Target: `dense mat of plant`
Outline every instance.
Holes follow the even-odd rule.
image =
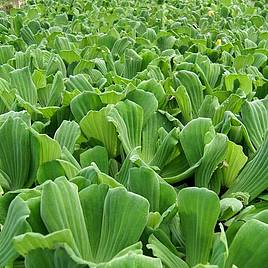
[[[197,1],[174,0],[160,1],[79,0],[73,1],[30,1],[20,9],[11,8],[9,12],[0,11],[0,227],[0,267],[55,268],[93,267],[128,268],[136,267],[153,268],[163,267],[170,268],[263,268],[268,267],[268,149],[268,64],[268,18],[266,1],[213,0]]]

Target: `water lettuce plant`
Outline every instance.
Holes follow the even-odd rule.
[[[151,1],[119,0],[29,0],[21,6],[0,10],[0,267],[7,268],[109,268],[268,268],[268,99],[268,7],[267,1],[213,0],[155,0]]]

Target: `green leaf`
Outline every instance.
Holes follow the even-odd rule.
[[[211,93],[213,88],[215,88],[219,78],[221,74],[221,68],[220,64],[214,63],[208,60],[198,60],[196,63],[196,67],[198,71],[200,74],[202,80],[203,80],[206,87],[206,90]]]
[[[31,141],[30,145],[31,151],[31,161],[32,161],[29,175],[31,180],[35,180],[39,166],[46,162],[54,160],[61,157],[61,150],[60,146],[57,141],[56,141],[45,134],[40,134],[32,130],[31,137]]]
[[[220,211],[219,197],[213,192],[205,188],[189,187],[191,188],[185,188],[180,191],[178,195],[178,202],[179,214],[181,221],[181,226],[183,234],[185,239],[186,255],[186,260],[189,265],[193,266],[199,263],[206,264],[209,260],[210,253],[212,248],[212,243],[214,234],[214,230]]]
[[[129,37],[123,37],[119,39],[115,41],[115,42],[111,51],[111,52],[113,55],[114,56],[121,56],[125,51],[131,44],[132,43]]]
[[[190,122],[188,121],[192,120],[192,107],[190,98],[185,87],[183,86],[179,86],[176,91],[174,95],[175,95],[175,97],[180,109],[181,109],[182,115],[185,121],[186,122]]]
[[[46,72],[43,70],[36,70],[38,69],[34,70],[32,77],[33,82],[35,85],[37,89],[43,88],[47,86],[46,77]]]
[[[129,169],[129,175],[128,186],[129,190],[140,195],[144,197],[149,201],[150,205],[150,211],[159,211],[160,191],[159,179],[158,178],[156,174],[152,169],[146,167],[134,168],[136,167]]]
[[[82,93],[73,98],[70,104],[71,110],[77,122],[80,122],[83,117],[90,111],[96,111],[100,110],[103,106],[103,105],[100,98],[96,93],[92,92],[82,92]]]
[[[153,93],[158,102],[159,109],[160,108],[161,108],[165,105],[166,101],[166,94],[162,85],[156,80],[152,78],[153,79],[147,80],[145,80],[138,84],[137,89],[144,90],[144,91]]]
[[[142,107],[144,111],[143,113],[144,117],[143,124],[145,125],[154,112],[156,112],[158,107],[158,102],[155,96],[150,92],[145,91],[143,90],[137,89],[127,94],[127,98],[131,101],[134,102]]]
[[[222,185],[229,188],[233,183],[242,168],[243,168],[247,161],[248,157],[244,154],[242,146],[236,144],[230,141],[227,141],[227,149],[224,160],[222,166],[218,168],[214,175],[215,177],[219,177],[220,182],[221,181]]]
[[[23,40],[24,40],[27,45],[29,45],[36,44],[36,40],[34,35],[30,28],[28,26],[24,26],[20,31],[21,36]]]
[[[7,63],[9,59],[13,58],[15,53],[15,50],[13,46],[9,45],[1,45],[0,48],[0,63],[1,65]]]
[[[94,261],[97,263],[111,260],[112,258],[122,250],[138,241],[148,220],[149,204],[147,200],[142,197],[132,193],[127,192],[124,188],[120,187],[110,189],[105,185],[93,185],[88,187],[80,192],[80,198],[84,214]]]
[[[113,157],[117,155],[117,144],[118,140],[115,126],[108,120],[108,114],[110,117],[110,113],[114,107],[108,106],[103,108],[99,111],[89,111],[85,117],[81,120],[80,125],[81,129],[88,139],[93,138],[101,142],[106,148],[109,154],[109,156]],[[119,120],[122,120],[118,112],[114,113],[119,116]]]
[[[194,165],[202,158],[204,151],[205,145],[214,137],[215,133],[211,120],[207,118],[198,118],[190,121],[182,130],[179,135],[181,144],[186,157],[190,166]],[[194,140],[195,146],[192,146],[193,142]]]
[[[172,252],[160,241],[153,235],[152,234],[149,238],[149,244],[147,244],[147,248],[151,249],[153,251],[153,255],[156,257],[160,258],[164,265],[168,268],[189,268],[189,267],[182,259],[177,256]]]
[[[48,98],[46,104],[48,106],[59,106],[62,100],[62,96],[65,86],[64,87],[63,77],[62,73],[59,71],[55,74],[52,85],[49,92]]]
[[[61,50],[59,53],[59,54],[63,60],[64,60],[69,64],[73,63],[74,62],[78,62],[81,58],[79,54],[73,50]]]
[[[54,268],[54,257],[53,252],[52,250],[44,249],[37,249],[29,252],[29,253],[26,257],[24,262],[25,264],[26,265],[23,267],[29,268],[33,268],[37,266],[35,265],[39,265],[40,268],[52,267]]]
[[[84,74],[79,74],[75,75],[70,75],[69,79],[66,82],[66,86],[68,90],[72,91],[76,89],[77,89],[81,92],[86,91],[94,91],[93,87],[92,86],[88,80],[89,80],[87,76]]]
[[[176,128],[172,129],[169,133],[166,133],[164,129],[162,127],[158,130],[160,137],[158,141],[158,147],[153,158],[152,159],[149,164],[152,166],[157,166],[160,170],[168,164],[178,156],[180,152],[180,150],[178,146],[179,134],[179,130]]]
[[[127,253],[129,254],[116,258],[105,264],[101,264],[96,267],[99,268],[134,268],[138,267],[155,268],[162,268],[162,265],[160,260],[155,258],[144,256],[139,254],[135,254],[132,252]]]
[[[41,184],[46,181],[49,180],[53,180],[61,176],[65,176],[69,179],[70,179],[77,175],[79,172],[80,167],[78,168],[68,161],[57,159],[58,160],[54,160],[43,163],[40,165],[36,176],[36,180]]]
[[[0,233],[0,259],[1,267],[12,263],[18,256],[18,254],[14,247],[13,241],[12,239],[17,235],[22,234],[26,232],[31,230],[31,229],[26,219],[29,217],[30,211],[26,203],[20,197],[16,197],[11,203],[9,209],[7,217],[5,221],[4,227]]]
[[[30,142],[30,132],[27,125],[21,118],[17,117],[9,117],[5,122],[0,128],[0,151],[2,152],[0,158],[0,167],[1,171],[5,173],[8,180],[9,188],[13,190],[22,188],[25,186],[31,186],[32,182],[29,178],[29,173],[31,157]]]
[[[167,131],[171,130],[170,122],[168,120],[165,116],[158,112],[156,112],[149,118],[147,123],[145,125],[142,132],[142,153],[141,151],[142,158],[145,162],[149,163],[153,158],[154,157],[157,150],[158,149],[159,129],[164,126]]]
[[[80,128],[78,124],[74,121],[67,121],[65,119],[57,130],[54,136],[54,139],[60,144],[62,148],[65,147],[72,153],[74,152],[75,146],[77,140],[81,134]]]
[[[235,94],[231,94],[226,100],[222,102],[220,106],[218,107],[217,108],[213,117],[213,124],[216,125],[222,121],[224,116],[224,114],[226,111],[230,111],[234,113],[235,114],[240,112],[241,108],[241,106],[244,102],[244,98],[240,96]]]
[[[253,56],[249,54],[250,55],[239,55],[235,57],[234,62],[234,66],[237,72],[238,71],[241,69],[243,69],[247,67],[247,66],[251,66],[252,65],[254,61],[254,57]]]
[[[126,49],[125,54],[125,62],[124,73],[124,77],[131,79],[132,78],[137,75],[138,72],[141,71],[142,58],[132,49]]]
[[[224,80],[225,82],[226,90],[228,91],[232,91],[234,94],[234,82],[237,80],[239,83],[239,88],[243,90],[246,95],[250,94],[252,91],[252,82],[248,75],[244,74],[229,74],[227,75],[226,75]]]
[[[41,199],[41,216],[49,232],[51,233],[66,229],[70,229],[74,239],[75,243],[72,247],[78,257],[82,257],[84,260],[93,261],[97,263],[111,260],[120,251],[137,242],[140,237],[147,222],[149,205],[147,200],[139,196],[128,192],[122,187],[111,189],[106,185],[93,185],[86,188],[78,194],[77,187],[62,177],[52,182],[50,181],[44,184]],[[129,214],[130,209],[134,212]],[[140,205],[135,207],[135,203]],[[55,202],[55,205],[50,204]]]
[[[31,57],[30,53],[29,52],[29,51],[24,52],[20,51],[18,51],[15,53],[16,69],[20,69],[26,67],[30,65]]]
[[[132,151],[135,147],[141,146],[141,132],[143,124],[143,109],[138,105],[131,101],[127,100],[123,102],[120,102],[111,109],[108,115],[108,120],[113,123],[116,128],[119,135],[118,136],[122,143],[125,151],[127,154]]]
[[[96,164],[101,171],[108,174],[108,153],[106,149],[106,148],[100,146],[96,146],[92,148],[91,148],[84,152],[80,154],[80,160],[82,168],[86,167],[91,165],[92,162],[96,163]]]
[[[235,198],[222,198],[224,199],[220,200],[221,212],[220,219],[223,220],[227,220],[229,219],[239,212],[243,207],[243,205],[241,201]]]
[[[266,149],[268,145],[268,131],[265,135],[264,143],[261,146],[252,160],[248,162],[239,174],[234,182],[229,189],[224,195],[224,197],[232,197],[232,194],[239,192],[247,192],[250,196],[250,200],[253,200],[255,198],[263,191],[268,188],[268,175],[267,171],[268,167],[268,162],[267,151]]]
[[[266,119],[268,115],[268,102],[267,98],[262,100],[257,100],[250,102],[246,101],[242,106],[241,112],[242,116],[242,120],[246,127],[249,134],[251,140],[255,148],[258,149],[262,144],[264,140],[266,131],[267,131],[268,127],[268,123]]]
[[[179,80],[180,84],[184,86],[185,87],[191,101],[191,103],[193,114],[193,118],[198,117],[198,112],[202,104],[204,98],[203,93],[203,87],[198,77],[195,73],[189,71],[183,70],[178,72],[177,73],[177,79]]]
[[[64,248],[60,247],[59,247],[54,250],[45,249],[41,249],[41,248],[33,250],[29,252],[25,259],[25,262],[26,268],[34,268],[38,266],[41,268],[51,267],[52,268],[87,268],[88,266],[85,261],[83,261],[75,256],[73,253],[71,253]]]
[[[257,220],[250,220],[243,225],[239,230],[230,246],[229,252],[229,256],[226,263],[226,268],[231,268],[233,264],[239,267],[249,268],[252,267],[262,267],[268,261],[268,257],[266,253],[267,252],[268,244],[265,238],[268,233],[268,226],[267,224]]]
[[[64,177],[60,177],[53,182],[49,180],[43,187],[41,198],[41,216],[44,222],[46,227],[50,233],[66,229],[68,229],[72,232],[76,247],[77,248],[73,248],[79,256],[86,260],[92,259],[92,250],[89,241],[85,239],[88,235],[87,231],[86,224],[83,214],[82,207],[80,203],[77,187],[73,184],[68,182]]]
[[[206,95],[204,100],[200,108],[199,112],[199,116],[202,117],[210,118],[212,119],[214,117],[215,113],[219,106],[219,102],[217,97],[210,95]]]
[[[37,90],[34,83],[33,82],[29,68],[30,67],[25,67],[25,68],[14,70],[16,71],[11,72],[11,83],[12,87],[16,89],[17,93],[21,96],[21,98],[28,102],[32,104],[36,104],[37,100]]]
[[[260,53],[255,53],[253,54],[254,58],[254,62],[253,65],[258,68],[260,68],[264,66],[268,58],[267,55]]]
[[[122,100],[126,98],[126,91],[120,92],[119,92],[112,90],[113,91],[108,91],[102,92],[99,94],[101,101],[104,104],[115,104]]]
[[[227,147],[227,141],[228,139],[226,135],[220,134],[218,132],[211,142],[205,145],[204,150],[204,154],[200,165],[197,169],[195,175],[195,184],[200,187],[202,187],[211,188],[217,192],[220,190],[218,189],[213,189],[213,186],[210,185],[214,171],[216,170],[218,166],[225,158]]]
[[[15,248],[17,252],[21,255],[25,257],[27,254],[33,250],[40,248],[45,249],[54,249],[56,245],[65,244],[69,246],[74,249],[77,249],[75,248],[76,246],[71,232],[69,229],[66,229],[55,232],[54,232],[45,236],[41,234],[37,233],[29,232],[15,237],[14,242]]]
[[[225,263],[227,259],[229,252],[227,240],[223,225],[220,222],[220,233],[216,233],[213,245],[213,249],[212,254],[210,259],[210,263],[213,264],[217,265],[218,268],[223,268],[225,267]]]

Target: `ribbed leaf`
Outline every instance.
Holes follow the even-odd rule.
[[[132,43],[130,39],[131,38],[125,37],[118,39],[114,44],[112,49],[111,52],[113,55],[114,56],[121,56],[125,51],[131,44]]]
[[[125,62],[124,73],[124,77],[131,79],[132,78],[137,75],[138,72],[141,71],[142,58],[132,49],[126,49],[125,54]]]
[[[191,166],[195,164],[202,158],[204,151],[205,144],[209,142],[213,137],[215,135],[215,131],[212,124],[211,120],[207,118],[199,118],[191,121],[183,128],[179,136],[180,137],[180,141],[186,157],[190,165]],[[193,140],[194,141],[194,145],[196,146],[193,146]]]
[[[17,53],[16,51],[15,57],[16,65],[16,69],[20,69],[26,67],[30,65],[31,56],[29,52],[29,51],[24,52],[20,51],[18,51]]]
[[[96,93],[92,92],[84,92],[73,98],[70,104],[71,110],[76,120],[76,121],[80,122],[83,117],[90,111],[100,110],[104,105],[102,103],[100,98]]]
[[[15,237],[14,242],[15,247],[17,251],[20,255],[25,256],[31,251],[39,248],[46,249],[54,249],[56,245],[65,244],[69,246],[75,251],[77,252],[77,249],[71,232],[69,229],[66,229],[55,232],[54,232],[45,236],[41,234],[37,233],[29,232]]]
[[[224,195],[224,197],[231,197],[233,193],[240,192],[247,192],[250,196],[250,200],[252,200],[258,196],[261,192],[268,188],[268,154],[267,150],[268,142],[268,131],[265,135],[264,143],[261,146],[252,160],[247,163],[229,189]]]
[[[74,165],[68,161],[57,159],[58,160],[54,160],[46,162],[40,165],[38,171],[36,175],[36,179],[40,184],[48,180],[53,180],[61,176],[65,176],[69,179],[70,179],[76,176],[79,172],[80,167],[78,168]]]
[[[215,113],[219,106],[219,102],[217,97],[210,95],[206,95],[204,100],[200,108],[199,112],[199,116],[202,117],[210,118],[212,119],[214,117]]]
[[[17,235],[22,234],[26,232],[31,230],[30,226],[26,220],[29,217],[30,211],[26,203],[20,197],[16,197],[11,203],[9,209],[7,217],[5,221],[4,227],[0,233],[0,261],[1,267],[12,263],[18,256],[18,254],[14,247],[13,238]]]
[[[110,122],[109,122],[107,118],[113,108],[110,106],[108,106],[103,108],[99,111],[89,111],[85,117],[81,120],[80,125],[81,129],[88,139],[93,138],[101,142],[106,148],[110,156],[113,157],[117,155],[117,135],[115,126]]]
[[[75,255],[69,252],[69,250],[67,254],[66,248],[59,247],[55,249],[57,250],[41,249],[41,248],[33,250],[29,252],[25,259],[25,267],[28,268],[33,268],[37,267],[44,268],[50,267],[48,268],[87,268],[88,264],[75,256]]]
[[[40,134],[32,130],[31,137],[31,158],[32,160],[30,173],[30,177],[31,181],[36,179],[37,171],[40,165],[44,163],[61,157],[61,150],[60,146],[57,141],[44,134]]]
[[[77,89],[82,92],[85,91],[93,91],[93,88],[86,76],[87,75],[82,74],[78,74],[74,76],[71,75],[67,81],[66,84],[67,88],[71,91]]]
[[[14,57],[15,51],[14,47],[10,45],[1,45],[0,48],[0,64],[4,64],[8,62],[8,60]]]
[[[177,73],[177,77],[180,83],[185,87],[188,94],[190,98],[194,117],[198,117],[198,112],[202,104],[204,98],[203,93],[203,88],[201,83],[198,77],[195,73],[188,71],[182,70]]]
[[[250,220],[243,225],[238,232],[235,237],[231,244],[229,252],[229,256],[226,263],[226,268],[231,268],[233,264],[239,267],[247,268],[256,267],[265,267],[268,261],[268,255],[266,254],[268,249],[268,242],[265,238],[268,234],[268,224],[262,222],[257,220]]]
[[[31,157],[30,142],[30,132],[27,125],[21,118],[17,117],[9,117],[5,122],[0,128],[0,149],[1,153],[0,158],[0,167],[3,172],[7,175],[9,186],[9,188],[13,190],[22,188],[27,185],[31,186],[31,182],[29,180],[29,173]]]
[[[48,183],[44,184],[42,192],[41,201],[41,216],[47,228],[50,233],[61,230],[66,229],[70,229],[73,235],[74,240],[80,256],[84,259],[88,260],[92,258],[92,250],[89,241],[85,239],[88,235],[86,225],[84,218],[82,209],[79,198],[78,193],[77,187],[73,184],[68,182],[64,177],[60,177],[53,182],[49,181]]]
[[[131,168],[129,172],[129,177],[128,186],[129,190],[140,195],[144,197],[149,201],[150,205],[150,211],[159,211],[160,191],[159,179],[157,178],[156,174],[152,169],[145,167],[142,167],[138,168]]]
[[[240,112],[241,106],[243,104],[244,100],[245,99],[240,96],[235,94],[231,94],[221,105],[217,108],[213,118],[213,124],[216,125],[221,122],[224,116],[225,111],[230,111],[234,113],[235,114]]]
[[[25,42],[27,45],[31,45],[36,43],[36,40],[34,35],[30,28],[28,26],[24,26],[21,30],[20,33],[22,38]]]
[[[200,60],[196,63],[196,67],[198,71],[200,74],[201,78],[209,91],[211,92],[215,87],[218,81],[219,77],[221,73],[221,67],[220,65],[216,63],[212,63],[211,61],[207,60]]]
[[[145,91],[153,93],[156,98],[158,102],[158,107],[161,108],[165,105],[167,97],[164,89],[162,85],[157,80],[152,78],[153,79],[147,80],[145,80],[138,84],[137,88]]]
[[[153,253],[154,256],[160,258],[164,265],[168,268],[189,268],[189,267],[182,259],[177,256],[172,252],[163,244],[153,235],[152,234],[149,238],[149,243],[147,246],[147,248],[152,249]]]
[[[142,157],[146,162],[150,162],[153,158],[158,148],[158,146],[157,142],[159,138],[159,134],[158,132],[160,128],[164,126],[168,132],[172,128],[170,123],[166,117],[158,112],[156,112],[149,118],[147,123],[145,125],[142,132]]]
[[[143,124],[147,123],[147,122],[154,112],[157,110],[158,104],[156,97],[150,92],[148,92],[138,89],[135,90],[127,94],[127,98],[131,101],[132,101],[139,105],[143,108],[144,112],[143,114],[144,116]]]
[[[46,82],[46,74],[44,70],[35,70],[33,73],[32,78],[35,85],[37,89],[39,89],[45,87],[46,87],[47,83]]]
[[[214,175],[216,177],[220,177],[219,179],[222,183],[222,185],[229,188],[232,184],[237,176],[239,172],[244,166],[246,163],[248,158],[247,157],[243,152],[243,150],[242,146],[236,144],[230,141],[227,141],[227,149],[224,160],[222,166],[218,169]]]
[[[218,268],[225,268],[225,263],[227,259],[229,252],[227,240],[224,230],[224,228],[222,224],[220,224],[220,232],[218,233],[216,233],[213,245],[213,249],[212,254],[210,259],[210,263],[213,264],[218,265]]]
[[[192,118],[192,107],[190,98],[184,86],[179,86],[176,91],[175,93],[175,97],[180,109],[185,122],[189,122]]]
[[[141,132],[143,124],[143,109],[138,105],[131,101],[127,100],[123,102],[120,102],[112,108],[108,115],[108,120],[113,123],[116,128],[119,135],[118,136],[122,143],[126,153],[130,152],[137,147],[141,145]]]
[[[254,58],[254,63],[252,64],[258,68],[263,67],[265,64],[268,58],[267,55],[260,53],[255,53],[253,54]]]
[[[49,267],[54,268],[54,257],[53,250],[43,249],[35,249],[37,250],[33,250],[26,256],[25,261],[25,266],[23,267],[30,268],[34,268],[38,265],[41,268],[45,268]]]
[[[267,119],[268,115],[268,102],[267,98],[262,100],[257,100],[250,102],[246,101],[243,105],[241,111],[242,116],[242,120],[246,127],[249,134],[251,140],[256,149],[260,147],[264,140],[266,131],[267,131],[268,127],[268,123]]]
[[[26,101],[32,104],[36,104],[37,100],[37,90],[34,83],[33,82],[29,68],[30,67],[26,67],[21,69],[16,70],[11,73],[11,84],[17,91],[20,96]]]
[[[106,148],[100,146],[96,146],[92,148],[91,148],[84,152],[80,154],[80,160],[82,168],[92,165],[91,164],[93,161],[103,173],[108,173],[108,153],[106,149]]]
[[[69,64],[74,63],[72,62],[77,62],[82,59],[81,58],[80,56],[76,51],[72,50],[61,50],[59,53],[59,54],[63,60],[67,62]]]
[[[252,92],[252,82],[248,75],[246,74],[229,74],[225,76],[225,82],[226,90],[234,92],[234,82],[237,81],[239,82],[239,88],[243,90],[246,95]]]
[[[224,198],[220,200],[221,213],[220,218],[222,220],[227,220],[229,219],[239,212],[243,207],[243,205],[241,201],[235,198]]]
[[[160,128],[157,133],[161,134],[157,144],[158,147],[152,160],[148,163],[152,166],[157,166],[160,170],[168,164],[178,156],[180,152],[180,150],[178,146],[179,138],[179,130],[175,128],[173,129],[168,133],[166,133],[164,129]]]
[[[62,148],[65,147],[72,153],[74,152],[75,146],[77,140],[81,134],[80,128],[78,124],[74,121],[67,121],[65,119],[57,130],[54,136],[54,138],[57,142],[58,141]]]
[[[142,255],[135,254],[131,252],[126,255],[116,258],[105,264],[101,264],[96,267],[99,268],[134,268],[138,267],[155,268],[162,268],[162,265],[160,259],[149,257]]]
[[[235,57],[234,62],[234,66],[237,72],[238,71],[241,69],[243,69],[247,67],[247,66],[251,66],[252,65],[254,61],[254,57],[252,55],[248,54],[249,55],[239,55]]]
[[[205,264],[208,262],[210,254],[212,247],[212,243],[214,234],[214,230],[220,211],[219,197],[213,192],[205,188],[199,188],[193,187],[191,188],[186,188],[181,190],[178,195],[178,205],[182,231],[185,239],[186,255],[186,260],[189,265],[193,266],[199,263]]]
[[[149,210],[149,204],[147,200],[142,197],[132,193],[127,192],[124,188],[119,187],[109,190],[107,185],[93,185],[88,187],[80,192],[80,198],[84,214],[94,261],[97,263],[111,260],[115,255],[125,248],[137,242],[140,237],[147,222]],[[128,213],[131,209],[132,213]]]
[[[63,76],[61,72],[60,71],[56,73],[49,93],[46,105],[49,106],[59,106],[62,100],[62,96],[65,86],[64,88]]]
[[[216,135],[211,142],[205,145],[203,158],[202,158],[200,166],[197,169],[195,175],[195,182],[196,186],[201,187],[211,188],[217,192],[219,189],[209,186],[212,176],[217,167],[225,158],[227,147],[227,141],[228,139],[226,135],[220,134],[216,134]],[[217,186],[220,187],[220,185]]]

